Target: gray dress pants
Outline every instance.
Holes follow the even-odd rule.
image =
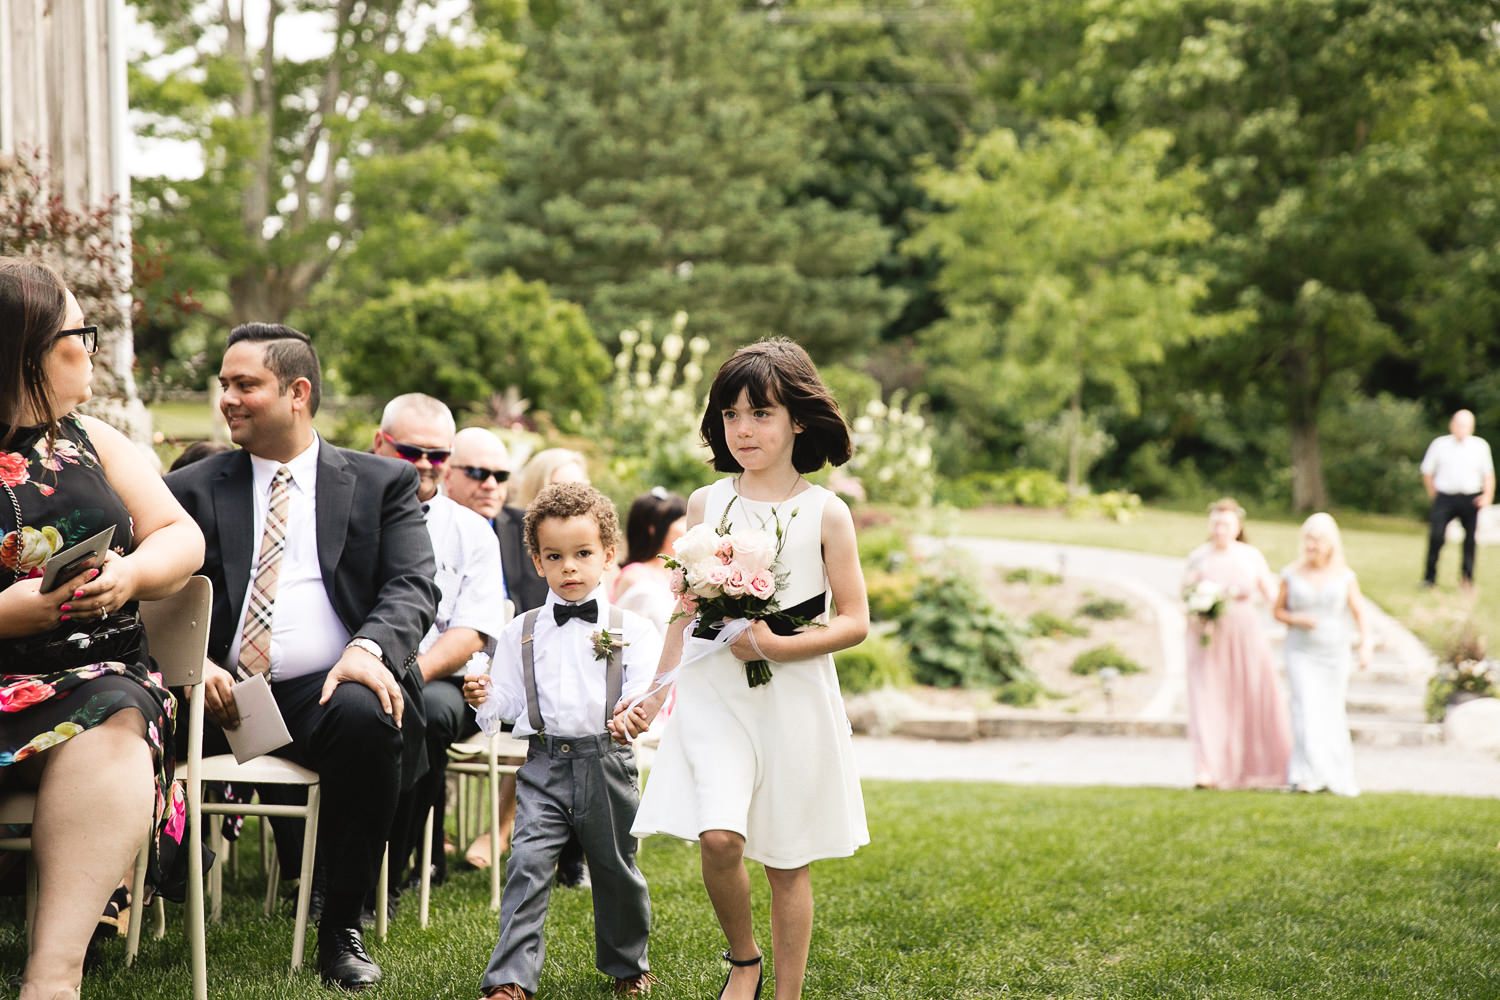
[[[579,737],[533,736],[527,760],[517,773],[517,808],[501,908],[499,939],[481,981],[481,992],[511,982],[535,994],[545,955],[544,926],[557,858],[571,831],[578,834],[591,873],[597,969],[609,977],[626,978],[648,971],[647,948],[650,925],[650,905],[647,883],[635,864],[637,842],[629,833],[639,802],[639,784],[632,748],[613,743],[606,734]]]

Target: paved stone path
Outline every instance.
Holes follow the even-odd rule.
[[[1355,746],[1356,776],[1364,790],[1500,797],[1500,757],[1440,742],[1440,730],[1421,721],[1422,696],[1433,665],[1431,654],[1408,630],[1367,600],[1376,647],[1371,668],[1354,676],[1349,693],[1351,727],[1366,730]],[[1187,787],[1191,782],[1190,752],[1186,739],[1139,736],[1081,735],[1077,733],[1050,738],[993,739],[964,742],[857,736],[856,752],[861,773],[866,778],[982,780],[1034,784]],[[1185,716],[1185,620],[1179,595],[1184,559],[1092,547],[965,537],[951,541],[985,565],[1039,568],[1108,582],[1126,588],[1152,609],[1159,624],[1163,659],[1160,688],[1138,716],[1143,721],[1177,719]],[[1275,641],[1279,643],[1282,627],[1267,620]]]

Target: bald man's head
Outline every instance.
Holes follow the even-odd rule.
[[[1465,408],[1455,412],[1450,422],[1450,433],[1457,439],[1461,441],[1465,439],[1473,433],[1475,428],[1475,418],[1473,413]]]
[[[506,446],[494,433],[480,426],[459,430],[453,439],[453,452],[444,470],[443,484],[448,497],[489,519],[497,516],[508,495],[510,462]]]

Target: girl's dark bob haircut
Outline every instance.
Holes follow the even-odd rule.
[[[826,464],[841,465],[848,461],[854,451],[850,431],[837,405],[805,350],[790,339],[773,337],[740,349],[720,368],[709,391],[709,402],[699,430],[712,452],[712,466],[718,472],[743,472],[725,441],[721,412],[736,405],[742,391],[747,393],[750,404],[757,407],[779,404],[785,406],[794,425],[801,428],[793,446],[792,463],[797,471],[804,474],[818,470]]]

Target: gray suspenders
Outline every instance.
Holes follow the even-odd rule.
[[[533,635],[536,618],[544,606],[524,613],[521,641],[523,676],[529,722],[534,732],[541,735],[545,732],[538,699],[534,667]],[[620,698],[623,685],[622,646],[612,644],[606,660],[605,730],[613,714],[614,708]],[[623,615],[619,607],[609,606],[609,631],[623,635]]]

